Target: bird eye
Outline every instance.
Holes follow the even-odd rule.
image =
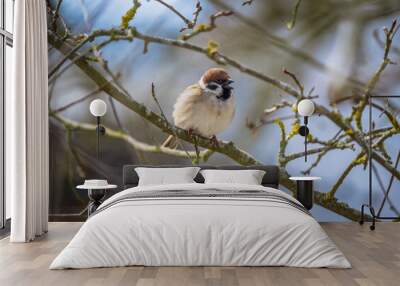
[[[207,87],[212,90],[216,90],[218,86],[219,85],[213,84],[208,84]]]

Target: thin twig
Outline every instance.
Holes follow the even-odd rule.
[[[84,178],[86,177],[84,169],[84,164],[82,160],[80,158],[74,147],[74,145],[72,141],[72,130],[68,128],[66,128],[67,140],[67,144],[70,151],[77,164],[77,171],[78,175],[82,178]]]
[[[185,24],[189,27],[192,25],[192,22],[177,10],[174,6],[167,3],[162,0],[155,0],[166,7],[174,13],[180,18],[182,19]]]
[[[267,119],[270,115],[278,110],[289,107],[292,107],[293,103],[285,100],[283,100],[278,103],[273,105],[272,107],[264,109],[263,113],[262,114],[259,119],[255,122],[253,122],[247,121],[246,125],[251,131],[256,132],[262,127],[268,124],[274,123],[273,122],[277,119],[271,120],[273,119]],[[281,120],[285,120],[289,118],[293,118],[292,114],[291,116],[286,116],[280,117]]]
[[[395,216],[400,216],[400,214],[396,207],[393,203],[391,199],[387,196],[385,196],[386,191],[382,180],[377,169],[375,165],[372,165],[372,169],[375,176],[378,182],[380,189],[382,193],[386,198],[391,210],[397,215]],[[382,210],[383,209],[379,209],[378,216]]]
[[[195,11],[193,13],[193,18],[192,22],[193,24],[193,28],[197,23],[197,21],[201,11],[202,11],[202,7],[200,2],[199,0],[196,2]]]
[[[63,57],[61,61],[53,67],[53,68],[49,73],[48,78],[51,78],[54,74],[65,62],[71,55],[75,53],[88,42],[92,40],[93,40],[94,36],[88,36],[84,39],[70,51],[70,55],[65,55],[67,56]]]
[[[300,82],[294,73],[291,72],[286,69],[284,69],[283,72],[284,73],[292,78],[296,85],[298,86],[301,97],[305,96],[304,95],[304,87]]]
[[[49,83],[53,82],[55,79],[59,77],[71,67],[73,66],[78,59],[87,57],[89,53],[93,52],[96,50],[100,50],[107,45],[113,42],[118,41],[116,40],[111,37],[108,39],[103,41],[96,45],[94,45],[89,48],[83,52],[80,53],[79,56],[75,57],[74,59],[69,61],[68,64],[64,65],[59,65],[55,67],[52,71],[53,75],[51,77],[49,74],[48,79]],[[97,58],[93,59],[97,61]]]
[[[253,2],[255,0],[246,0],[242,2],[242,6],[246,6],[246,5],[250,6]]]
[[[107,74],[111,77],[113,82],[126,94],[129,94],[127,90],[124,87],[119,81],[120,74],[119,76],[117,73],[117,75],[113,73],[109,67],[108,63],[101,55],[101,51],[97,48],[99,47],[94,47],[93,50],[95,56],[98,62]]]
[[[181,39],[186,41],[197,35],[201,33],[213,31],[217,26],[216,25],[216,19],[220,18],[221,17],[226,17],[231,15],[234,13],[231,11],[227,10],[225,11],[220,11],[210,16],[209,24],[208,25],[204,24],[200,24],[198,25],[189,33],[182,35]]]
[[[113,98],[110,96],[108,97],[112,111],[118,127],[119,129],[125,131],[126,133],[126,129],[123,126],[120,119],[117,111],[115,105]]]
[[[291,21],[287,22],[287,27],[290,31],[291,30],[294,28],[296,21],[298,12],[301,2],[301,0],[297,0],[293,8],[292,13]]]
[[[103,87],[99,87],[94,90],[86,95],[85,95],[80,98],[65,105],[52,111],[54,113],[59,113],[64,111],[74,106],[79,103],[80,103],[101,92],[102,88]]]
[[[246,123],[246,127],[250,129],[253,133],[253,134],[257,134],[257,133],[260,129],[262,127],[266,125],[272,124],[276,122],[277,120],[284,121],[290,120],[295,118],[297,116],[293,115],[288,115],[284,116],[281,116],[269,119],[268,120],[264,118],[260,119],[260,121],[256,122],[249,121],[247,118]]]
[[[380,216],[381,213],[385,204],[386,200],[388,199],[389,193],[391,189],[394,180],[394,176],[392,174],[388,185],[388,186],[384,193],[384,197],[378,210],[377,215],[378,216]],[[399,149],[397,156],[395,166],[395,168],[397,168],[400,161],[400,151]],[[399,217],[399,214],[398,215]]]
[[[380,47],[384,49],[385,47],[385,41],[381,39],[379,31],[379,29],[375,29],[373,32],[373,36],[376,41]],[[394,47],[393,45],[392,50],[392,51],[398,54],[400,54],[400,48],[398,47]]]
[[[157,106],[163,119],[169,124],[170,124],[159,102],[155,92],[155,86],[153,82],[151,85],[151,95]],[[190,154],[185,147],[184,144],[181,143],[178,138],[179,138],[175,131],[173,131],[173,134],[178,142],[178,143],[185,152],[190,159],[193,160],[193,159],[190,155]],[[196,154],[195,158],[198,158],[198,150],[196,150],[195,154]],[[174,130],[173,127],[172,130]],[[196,143],[195,146],[197,146]]]
[[[310,167],[303,171],[301,172],[305,175],[309,175],[313,169],[317,167],[321,161],[324,156],[331,150],[326,150],[318,154],[316,159]],[[337,139],[338,141],[339,136],[342,132],[343,131],[339,129],[338,132],[327,142],[335,142]]]
[[[333,145],[331,146],[326,146],[308,150],[307,153],[308,155],[322,153],[320,152],[329,151],[334,149],[338,149],[342,150],[351,148],[351,145],[343,145],[339,146]],[[305,152],[300,152],[291,154],[285,156],[285,160],[289,162],[290,161],[301,158],[305,156]]]
[[[193,14],[194,16],[193,20],[191,20],[186,17],[176,9],[173,5],[169,4],[162,0],[155,0],[166,7],[174,13],[180,18],[181,18],[186,25],[186,27],[184,27],[179,31],[181,32],[187,29],[191,29],[195,26],[200,12],[201,12],[202,8],[200,4],[200,1],[197,1],[195,11]]]
[[[362,164],[366,162],[366,156],[364,152],[361,152],[353,159],[340,176],[329,192],[327,193],[327,197],[328,199],[332,199],[342,183],[343,183],[345,179],[353,169],[355,167]]]

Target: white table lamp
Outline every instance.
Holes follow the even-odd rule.
[[[302,99],[297,105],[297,110],[298,114],[304,117],[304,125],[299,128],[299,133],[300,135],[305,137],[305,143],[304,141],[305,147],[305,162],[307,162],[307,137],[309,133],[309,130],[307,126],[308,124],[308,117],[312,116],[315,110],[315,106],[312,100],[308,99]]]
[[[100,118],[106,114],[107,110],[107,106],[105,102],[103,100],[99,99],[94,99],[90,104],[90,110],[91,114],[97,118],[97,126],[96,130],[97,138],[97,159],[100,159],[100,135],[104,135],[105,133],[105,127],[100,125]]]

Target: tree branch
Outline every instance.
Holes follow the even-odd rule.
[[[140,141],[134,138],[125,132],[121,131],[114,130],[106,126],[106,131],[105,135],[111,138],[123,140],[133,147],[134,149],[145,152],[163,154],[179,157],[187,158],[187,152],[180,150],[173,149],[161,146],[157,146],[148,144]],[[60,115],[53,113],[49,115],[64,125],[67,130],[82,130],[91,132],[95,132],[97,127],[95,124],[84,123],[80,123],[64,117]],[[205,163],[214,152],[210,150],[201,151],[199,157]],[[189,152],[189,155],[194,157],[196,156],[195,152]]]

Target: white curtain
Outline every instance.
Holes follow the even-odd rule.
[[[11,189],[11,231],[10,242],[28,242],[47,231],[48,223],[49,156],[48,129],[48,83],[47,79],[48,73],[47,36],[46,9],[45,0],[15,0],[14,45],[13,52],[14,62],[13,79],[12,86],[14,91],[6,96],[6,187]]]

